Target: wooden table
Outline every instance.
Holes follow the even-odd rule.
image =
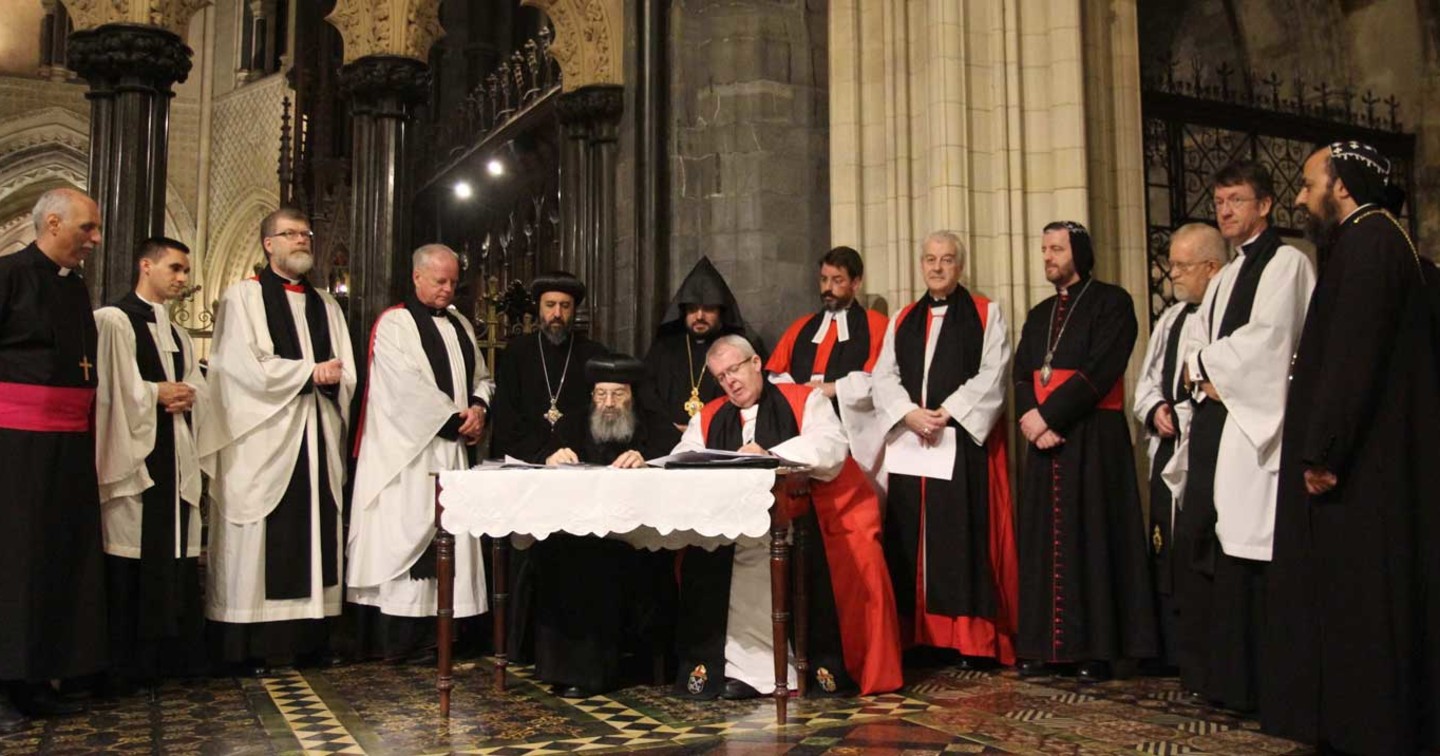
[[[808,596],[803,566],[807,546],[803,528],[795,528],[793,550],[801,561],[802,568],[794,571],[792,588],[790,526],[795,519],[811,512],[808,469],[781,468],[776,471],[769,514],[772,622],[776,683],[773,695],[777,724],[787,723],[788,685],[788,651],[792,601],[794,606],[796,627],[795,639],[798,692],[803,696],[807,690],[809,663],[807,654]],[[442,715],[448,718],[454,681],[452,655],[454,606],[454,536],[442,526],[441,479],[437,474],[435,482],[435,544],[437,559],[438,595],[437,627],[438,659],[437,687]],[[506,650],[509,552],[511,548],[509,534],[489,533],[493,538],[491,585],[495,652],[493,684],[498,691],[505,691],[508,660]]]

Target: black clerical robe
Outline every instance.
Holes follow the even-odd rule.
[[[85,283],[78,271],[60,268],[34,244],[0,259],[0,476],[7,490],[0,502],[0,664],[0,681],[44,682],[96,673],[107,664],[105,581],[92,413],[97,375],[95,367],[97,335]]]
[[[695,388],[701,406],[723,395],[723,391],[706,368],[705,355],[714,337],[697,337],[682,328],[666,329],[656,337],[644,359],[648,380],[637,389],[637,399],[646,407],[653,419],[650,433],[663,446],[673,447],[682,434],[675,426],[684,426],[690,421],[690,415],[685,406]]]
[[[1017,656],[1049,662],[1150,658],[1157,654],[1155,611],[1145,533],[1128,425],[1123,412],[1123,375],[1138,331],[1132,301],[1122,288],[1086,278],[1036,306],[1028,314],[1013,366],[1017,418],[1036,408],[1051,429],[1066,440],[1058,447],[1043,451],[1028,443],[1017,516],[1017,538],[1020,570]],[[1047,386],[1040,377],[1048,344],[1053,345],[1052,376]]]
[[[655,587],[650,580],[659,565],[674,565],[669,552],[640,552],[623,542],[599,537],[556,533],[532,546],[529,557],[533,565],[535,626],[534,656],[536,677],[546,682],[575,687],[593,695],[614,689],[620,685],[622,652],[645,633],[637,625],[640,612],[634,610],[636,602],[648,602]],[[623,452],[634,449],[647,458],[665,453],[648,445],[644,423],[637,422],[636,435],[628,442],[596,442],[587,431],[582,445],[573,449],[582,463],[609,466]],[[673,590],[673,570],[669,580]]]
[[[1286,410],[1273,555],[1268,578],[1269,623],[1263,665],[1260,716],[1265,731],[1309,742],[1323,741],[1340,752],[1397,754],[1440,749],[1440,507],[1440,448],[1433,439],[1440,417],[1440,290],[1435,267],[1417,255],[1392,217],[1370,205],[1347,217],[1326,249],[1293,366]],[[1313,465],[1335,473],[1339,485],[1323,495],[1307,495],[1303,472]]]
[[[530,462],[542,462],[558,448],[580,449],[586,437],[592,385],[585,377],[584,366],[589,359],[609,353],[604,346],[577,332],[556,346],[538,332],[516,338],[497,356],[495,374],[496,389],[491,402],[490,421],[492,429],[491,456],[510,456]],[[508,652],[512,661],[527,662],[532,659],[534,582],[528,550],[516,550],[511,553]],[[552,426],[545,416],[554,395],[561,418]]]

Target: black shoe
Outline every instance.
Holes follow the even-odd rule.
[[[11,702],[9,696],[0,692],[0,735],[6,735],[20,732],[28,728],[30,724],[30,719],[16,708]]]
[[[993,658],[976,656],[961,655],[956,667],[963,671],[989,671],[994,669],[997,663]]]
[[[1037,677],[1049,675],[1050,671],[1046,663],[1040,660],[1034,659],[1023,659],[1018,661],[1016,666],[1019,676],[1023,678]]]
[[[740,680],[732,678],[726,678],[721,698],[727,700],[746,700],[759,698],[761,695],[754,687]]]
[[[594,697],[599,694],[583,688],[579,686],[566,686],[556,685],[553,690],[558,697],[569,699],[586,699]]]
[[[11,698],[16,709],[30,717],[66,716],[82,713],[87,709],[83,703],[63,699],[47,684],[26,684],[16,686],[12,689]]]
[[[1103,682],[1111,679],[1111,669],[1108,662],[1100,660],[1093,660],[1079,664],[1077,675],[1080,682],[1088,684]]]

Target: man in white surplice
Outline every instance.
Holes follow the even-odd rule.
[[[1201,223],[1190,223],[1176,230],[1171,236],[1169,250],[1169,276],[1177,303],[1166,309],[1153,328],[1131,409],[1147,441],[1149,467],[1146,481],[1150,491],[1150,519],[1149,538],[1161,623],[1161,664],[1167,668],[1179,667],[1176,643],[1178,605],[1174,598],[1174,571],[1179,567],[1173,557],[1173,540],[1176,510],[1182,501],[1193,402],[1184,391],[1181,379],[1183,356],[1180,352],[1186,325],[1194,316],[1211,280],[1228,261],[1229,245],[1214,227]]]
[[[1264,620],[1264,569],[1271,557],[1283,419],[1290,366],[1316,277],[1311,262],[1300,250],[1285,244],[1267,220],[1275,199],[1269,171],[1255,162],[1241,161],[1222,168],[1213,181],[1216,214],[1221,233],[1237,253],[1213,281],[1184,337],[1185,376],[1197,405],[1191,423],[1185,499],[1176,526],[1176,558],[1190,567],[1176,578],[1181,615],[1179,636],[1182,660],[1182,682],[1192,691],[1234,710],[1254,709],[1258,686],[1254,661]]]
[[[321,659],[329,651],[326,619],[341,611],[342,532],[340,518],[348,411],[356,382],[353,354],[344,315],[330,293],[316,289],[304,278],[314,263],[308,219],[296,210],[282,207],[261,221],[261,242],[270,263],[257,277],[230,285],[219,304],[209,378],[216,419],[202,428],[200,446],[202,465],[211,477],[212,514],[207,580],[207,617],[218,625],[220,660],[264,673],[266,667]]]
[[[460,274],[459,257],[447,246],[432,243],[416,250],[412,257],[413,295],[381,314],[373,328],[368,387],[362,408],[358,459],[351,511],[346,582],[349,601],[375,608],[388,617],[433,617],[437,612],[437,588],[433,552],[427,550],[434,535],[434,481],[430,473],[469,467],[468,447],[475,444],[482,434],[492,389],[488,371],[470,323],[451,307]],[[479,538],[461,532],[456,537],[455,617],[466,617],[486,612],[485,578]],[[386,649],[387,657],[413,649]]]
[[[198,568],[202,529],[200,513],[201,476],[192,429],[202,416],[197,404],[205,384],[189,334],[171,324],[165,304],[184,292],[190,269],[188,247],[172,239],[157,237],[142,241],[137,253],[137,287],[111,305],[96,310],[99,374],[96,399],[96,452],[108,580],[112,693],[126,692],[134,683],[153,684],[159,677],[199,673],[204,666],[203,621]]]
[[[720,337],[707,350],[706,367],[727,395],[708,403],[703,411],[692,417],[673,453],[731,446],[731,451],[773,455],[811,467],[811,478],[827,482],[840,474],[848,456],[848,441],[829,399],[820,391],[791,385],[777,387],[764,380],[760,356],[743,336],[733,334]],[[728,608],[723,615],[708,610],[718,604],[714,595],[697,597],[709,606],[692,612],[694,596],[686,596],[688,573],[709,556],[704,550],[690,549],[682,563],[679,666],[683,694],[704,698],[742,699],[775,691],[770,591],[769,545],[767,539],[743,539],[733,547],[733,567],[728,579],[729,589]],[[755,439],[775,430],[773,418],[786,418],[799,427],[799,434],[765,447]],[[795,418],[781,391],[805,390],[802,418]],[[716,440],[720,433],[737,435],[727,444]],[[721,640],[718,626],[723,626],[723,657],[717,658]],[[793,665],[788,672],[789,684],[794,687],[796,675]]]

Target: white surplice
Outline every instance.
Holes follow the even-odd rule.
[[[340,614],[342,595],[341,585],[323,586],[320,538],[334,538],[338,574],[344,548],[338,514],[335,532],[320,533],[320,488],[311,485],[311,596],[304,598],[272,600],[265,599],[265,519],[278,504],[296,467],[301,441],[307,441],[310,481],[319,481],[318,441],[323,435],[329,489],[338,508],[343,500],[346,430],[349,407],[356,383],[355,362],[343,313],[330,295],[322,290],[333,353],[344,364],[337,400],[324,397],[318,388],[301,395],[317,364],[306,320],[305,294],[286,291],[303,359],[281,359],[273,353],[259,281],[247,280],[230,285],[219,303],[209,377],[214,419],[202,426],[199,442],[202,467],[211,478],[211,530],[207,568],[206,613],[210,620],[241,623],[323,618]]]
[[[142,494],[154,486],[145,464],[156,445],[158,413],[165,410],[158,405],[158,384],[142,379],[136,359],[136,335],[129,315],[115,307],[103,307],[94,312],[98,335],[97,357],[98,381],[96,397],[96,463],[100,491],[105,554],[136,559],[141,557]],[[207,407],[205,379],[199,371],[192,341],[184,329],[177,329],[180,338],[161,338],[171,327],[162,304],[150,303],[158,311],[157,322],[146,324],[155,343],[167,381],[188,383],[197,393],[188,424],[183,415],[176,415],[172,424],[176,474],[174,516],[174,557],[197,557],[201,551],[202,524],[198,509],[201,497],[201,477],[193,428],[203,421]],[[185,533],[185,554],[181,553],[181,506],[193,507]],[[174,354],[182,354],[183,375],[175,376]]]
[[[1165,351],[1176,322],[1189,303],[1179,302],[1166,309],[1152,331],[1139,378],[1136,384],[1132,412],[1139,423],[1147,442],[1148,480],[1158,474],[1162,475],[1173,501],[1178,505],[1182,502],[1188,454],[1188,434],[1193,408],[1188,401],[1177,401],[1173,406],[1174,423],[1179,435],[1171,459],[1161,471],[1154,470],[1154,459],[1163,438],[1146,423],[1155,408],[1165,400],[1163,381]],[[1170,395],[1178,398],[1186,395],[1182,389],[1184,334],[1177,344],[1173,382]],[[1186,319],[1186,325],[1198,319],[1198,311]]]
[[[726,676],[746,682],[763,695],[775,690],[768,539],[745,538],[736,542],[730,591],[725,650]],[[807,396],[799,435],[767,449],[775,455],[810,467],[813,480],[830,481],[840,474],[848,454],[847,438],[829,399],[816,389]],[[701,427],[701,413],[691,418],[684,434],[672,453],[701,450],[707,447]],[[753,442],[758,405],[739,411],[742,419],[742,444]],[[792,662],[788,675],[790,688],[796,685],[796,673]]]
[[[1187,321],[1182,348],[1191,376],[1210,381],[1228,411],[1215,468],[1214,497],[1217,514],[1216,535],[1226,555],[1265,562],[1271,558],[1281,447],[1281,437],[1290,366],[1301,332],[1315,278],[1312,263],[1299,249],[1283,244],[1265,267],[1258,284],[1249,321],[1224,338],[1217,337],[1245,256],[1243,249],[1212,280],[1198,311]],[[1210,401],[1198,387],[1193,393],[1197,402]]]
[[[446,396],[437,388],[434,370],[423,349],[417,324],[410,311],[402,307],[388,310],[376,321],[361,439],[351,510],[346,581],[349,601],[379,608],[384,615],[418,617],[436,615],[438,580],[412,580],[408,572],[433,539],[435,480],[430,473],[468,468],[465,440],[450,441],[436,435],[453,415],[469,406],[472,395],[488,404],[492,390],[489,373],[468,320],[456,314],[470,341],[475,367],[473,381],[467,385],[462,345],[449,319],[430,316],[445,344],[453,395]],[[455,535],[454,616],[467,617],[487,611],[486,584],[479,538],[463,532]]]

